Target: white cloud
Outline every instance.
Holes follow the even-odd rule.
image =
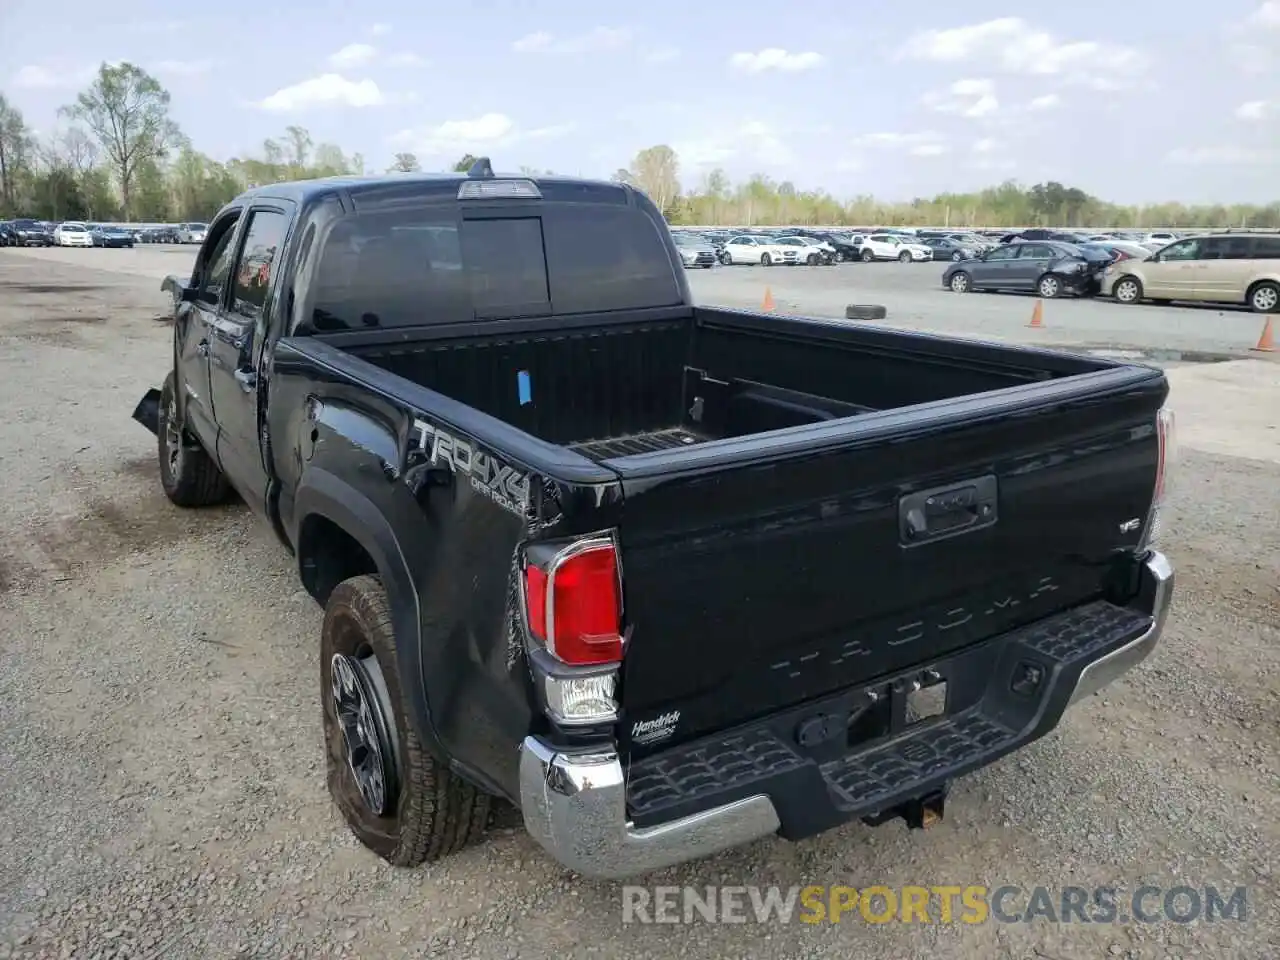
[[[1237,119],[1248,121],[1260,121],[1276,110],[1277,104],[1264,100],[1255,100],[1243,103],[1235,110],[1234,114]]]
[[[912,156],[921,157],[934,157],[943,155],[949,152],[949,148],[945,144],[939,143],[923,143],[910,147],[909,152]]]
[[[632,40],[630,31],[624,29],[600,26],[586,33],[557,39],[554,34],[544,31],[538,31],[520,38],[512,43],[513,51],[523,53],[575,54],[616,49],[627,46]]]
[[[856,142],[872,146],[897,147],[914,147],[942,143],[944,139],[940,134],[932,131],[923,131],[919,132],[878,132],[864,135],[856,138]]]
[[[359,108],[382,105],[387,99],[374,81],[368,79],[353,81],[335,73],[327,73],[278,90],[258,103],[259,108],[272,112],[294,112],[317,106],[331,106]]]
[[[1280,0],[1266,0],[1251,15],[1248,22],[1252,25],[1267,29],[1273,29],[1280,30]]]
[[[377,54],[377,48],[369,44],[361,43],[353,43],[342,48],[329,56],[328,61],[334,68],[341,69],[364,65],[372,61]]]
[[[785,133],[762,121],[747,120],[739,124],[711,131],[703,136],[673,143],[672,148],[680,159],[682,167],[692,170],[699,170],[719,165],[734,159],[766,167],[784,167],[794,164],[797,159],[793,150],[787,145]]]
[[[400,131],[388,139],[390,143],[426,156],[460,153],[506,146],[522,141],[551,139],[565,135],[575,129],[575,124],[567,123],[522,130],[507,114],[491,112],[471,119],[448,120],[434,127],[420,130],[408,129]]]
[[[402,52],[394,54],[387,58],[387,63],[392,66],[397,67],[413,67],[425,65],[427,61],[422,57],[415,53],[411,52]]]
[[[99,71],[97,66],[72,66],[60,65],[54,66],[34,64],[21,67],[10,81],[15,87],[27,89],[66,89],[82,87],[92,81]]]
[[[971,149],[975,154],[987,154],[996,151],[1000,146],[994,139],[988,138],[983,138],[974,142]]]
[[[1169,162],[1182,165],[1205,166],[1238,166],[1267,164],[1280,161],[1280,150],[1251,148],[1232,145],[1216,145],[1196,148],[1180,147],[1170,152],[1166,158]]]
[[[680,49],[670,46],[661,46],[648,51],[645,57],[646,61],[653,63],[660,63],[669,62],[679,57],[680,53]]]
[[[373,37],[378,37],[386,35],[391,32],[391,25],[384,23],[372,23],[367,29],[367,34]]]
[[[939,112],[958,115],[968,118],[978,118],[990,115],[999,109],[999,102],[995,95],[995,85],[990,79],[962,79],[954,82],[944,91],[937,91],[926,93],[921,102]]]
[[[898,58],[954,64],[976,62],[1021,74],[1044,75],[1092,76],[1114,82],[1133,79],[1145,72],[1149,65],[1147,57],[1135,48],[1092,41],[1062,41],[1017,17],[1005,17],[957,28],[924,31],[913,36],[898,52]]]
[[[736,52],[730,57],[729,64],[734,69],[749,73],[758,73],[773,70],[785,72],[798,72],[817,68],[825,62],[823,56],[816,52],[791,53],[781,48],[768,48],[755,52]]]
[[[160,61],[154,64],[151,69],[154,73],[164,76],[181,78],[201,76],[208,73],[215,66],[215,62],[211,60],[181,60],[176,59]]]
[[[1056,94],[1051,93],[1033,98],[1028,104],[1028,109],[1035,111],[1040,111],[1052,109],[1061,105],[1061,98]]]

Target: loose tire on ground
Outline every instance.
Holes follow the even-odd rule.
[[[331,798],[360,842],[392,865],[410,867],[445,857],[482,837],[489,819],[490,797],[455,776],[424,749],[408,720],[408,701],[399,675],[390,605],[379,579],[366,575],[348,579],[335,588],[327,601],[321,637],[320,674],[328,785]],[[331,688],[334,655],[358,658],[374,657],[380,682],[378,696],[394,770],[388,780],[387,815],[379,816],[364,802],[348,761],[345,742]]]
[[[175,398],[175,374],[171,371],[163,383],[157,414],[157,434],[159,466],[162,487],[170,502],[182,507],[202,507],[224,502],[228,497],[230,490],[228,482],[213,460],[198,442],[190,436],[180,421]]]
[[[850,320],[884,320],[887,316],[887,308],[883,305],[863,305],[851,304],[846,306],[845,317]]]

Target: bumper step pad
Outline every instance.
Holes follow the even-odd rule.
[[[794,733],[803,719],[830,707],[833,713],[868,699],[872,691],[889,691],[910,672],[878,681],[723,734],[687,743],[633,763],[627,778],[627,808],[637,824],[654,824],[757,794],[770,795],[783,817],[783,833],[803,835],[837,820],[869,815],[935,789],[953,777],[975,770],[1056,727],[1083,666],[1149,630],[1152,618],[1132,609],[1097,600],[945,657],[928,668],[961,681],[954,713],[923,722],[840,753],[840,745],[813,750],[800,746]],[[1046,680],[1034,696],[1020,698],[1009,691],[1011,673],[1028,662],[1041,669]],[[806,824],[787,829],[787,810],[802,810]],[[829,809],[808,814],[808,807],[821,806],[824,792]]]

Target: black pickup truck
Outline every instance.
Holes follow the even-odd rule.
[[[802,839],[853,818],[936,823],[951,781],[1049,733],[1069,706],[1141,661],[1158,642],[1173,588],[1170,563],[1152,548],[1171,425],[1164,374],[1147,366],[817,320],[694,306],[678,252],[655,205],[627,185],[562,178],[498,177],[485,160],[464,174],[331,179],[254,188],[215,217],[189,278],[166,278],[175,306],[173,369],[133,414],[157,434],[161,485],[174,504],[199,507],[237,493],[269,521],[325,615],[318,653],[330,793],[359,839],[392,864],[409,865],[450,853],[483,832],[493,797],[517,804],[530,834],[562,863],[587,876],[630,876],[771,835]]]

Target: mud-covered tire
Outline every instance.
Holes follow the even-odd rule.
[[[180,421],[175,398],[175,375],[171,371],[163,383],[157,414],[157,443],[161,485],[168,499],[176,505],[189,508],[214,505],[226,501],[230,492],[229,485],[224,475],[204,448],[192,437]]]
[[[454,775],[423,747],[409,720],[409,702],[399,674],[390,603],[378,578],[364,574],[339,583],[327,600],[321,638],[320,674],[328,789],[332,799],[355,836],[367,848],[394,866],[411,867],[447,856],[482,838],[489,819],[490,797]],[[336,654],[363,660],[371,656],[376,661],[380,711],[391,752],[386,815],[379,815],[364,802],[349,763],[332,689],[333,658]]]

